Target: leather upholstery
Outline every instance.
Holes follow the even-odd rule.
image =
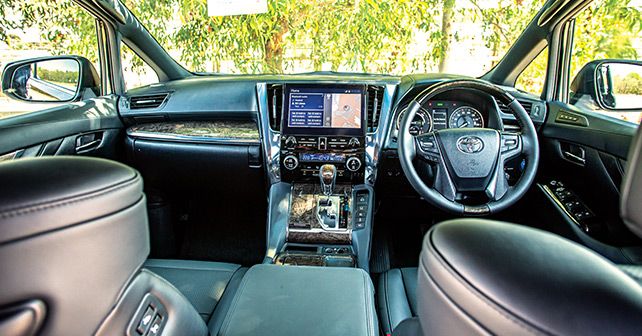
[[[365,271],[355,268],[293,266],[282,266],[263,264],[254,266],[247,271],[236,294],[219,333],[221,336],[277,335],[282,336],[295,335],[320,336],[351,335],[356,336],[365,335],[378,336],[377,322],[374,307],[374,290],[369,276]]]
[[[205,336],[209,334],[206,326],[199,315],[189,303],[183,295],[166,280],[150,271],[143,269],[136,275],[103,323],[97,330],[96,335],[125,335],[125,331],[146,295],[151,295],[158,299],[168,312],[165,321],[162,331],[162,335],[178,335]],[[136,332],[131,336],[137,336]]]
[[[22,159],[0,164],[0,266],[0,306],[10,306],[29,300],[41,300],[46,308],[44,323],[39,332],[43,335],[86,335],[94,333],[106,315],[112,308],[126,285],[137,272],[149,253],[148,229],[144,197],[142,193],[142,180],[136,171],[124,165],[106,160],[77,157],[47,157],[35,159]]]
[[[640,206],[642,203],[642,128],[638,127],[637,132],[630,146],[625,173],[622,183],[621,189],[620,210],[620,214],[624,222],[630,230],[639,237],[642,237],[642,207]]]
[[[379,315],[384,334],[391,334],[402,321],[417,315],[416,293],[417,281],[417,268],[404,268],[400,269],[393,269],[381,274],[378,283],[377,297],[378,301]]]
[[[607,260],[579,245],[547,232],[512,224],[478,219],[459,219],[439,224],[429,231],[424,240],[418,275],[418,303],[419,317],[425,335],[464,335],[493,334],[510,335],[533,334],[576,335],[639,334],[642,326],[642,288],[632,279]]]
[[[0,231],[0,242],[4,243],[30,236],[43,233],[90,220],[120,211],[131,206],[143,198],[141,177],[135,170],[117,162],[92,158],[68,157],[54,157],[50,158],[23,159],[2,163],[0,173],[0,185],[2,189],[0,196],[0,219],[2,227]]]
[[[155,273],[168,281],[182,293],[190,302],[205,321],[209,321],[223,294],[227,289],[231,279],[238,272],[243,273],[245,269],[236,264],[232,264],[213,262],[181,260],[157,259],[150,259],[145,262],[143,267]]]

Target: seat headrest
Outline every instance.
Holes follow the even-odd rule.
[[[142,198],[142,179],[136,170],[116,162],[102,159],[83,157],[59,157],[21,159],[0,164],[0,241],[2,243],[41,233],[50,231],[110,214],[132,205]]]
[[[620,214],[624,222],[630,230],[639,237],[642,237],[642,134],[641,136],[642,128],[639,128],[630,146],[625,173],[621,187]]]

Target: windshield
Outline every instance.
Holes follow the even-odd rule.
[[[323,71],[393,74],[440,72],[474,76],[480,76],[489,70],[498,62],[543,4],[544,0],[440,0],[418,1],[396,0],[266,0],[169,0],[160,1],[144,0],[123,0],[125,4],[170,54],[187,69],[197,72],[206,72],[240,74],[275,74]],[[267,12],[260,14],[215,16],[225,12],[224,6],[236,3],[241,6],[250,2],[264,5]]]

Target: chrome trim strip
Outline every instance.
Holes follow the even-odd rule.
[[[263,150],[263,156],[267,175],[271,184],[279,183],[281,181],[280,172],[280,146],[281,134],[271,129],[270,125],[268,104],[267,91],[267,83],[257,83],[256,89],[258,104],[258,113],[260,140]]]
[[[372,186],[375,184],[377,175],[377,168],[386,140],[391,129],[391,124],[393,124],[391,120],[392,116],[391,112],[393,105],[393,99],[397,88],[397,84],[386,84],[380,113],[378,126],[375,132],[369,133],[366,136],[366,154],[365,175],[364,180],[365,184]]]
[[[141,139],[156,140],[179,142],[204,143],[213,144],[238,145],[259,145],[260,143],[259,139],[229,138],[210,137],[168,134],[156,132],[133,131],[128,128],[127,133],[128,136]]]

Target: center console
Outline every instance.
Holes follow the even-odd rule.
[[[363,184],[365,174],[367,97],[365,85],[335,84],[331,85],[307,84],[285,84],[283,92],[283,104],[280,147],[280,171],[281,181],[289,185],[285,242],[273,260],[276,264],[294,265],[357,266],[360,250],[368,247],[355,241],[355,233],[364,229],[369,219],[373,193],[371,188]]]

